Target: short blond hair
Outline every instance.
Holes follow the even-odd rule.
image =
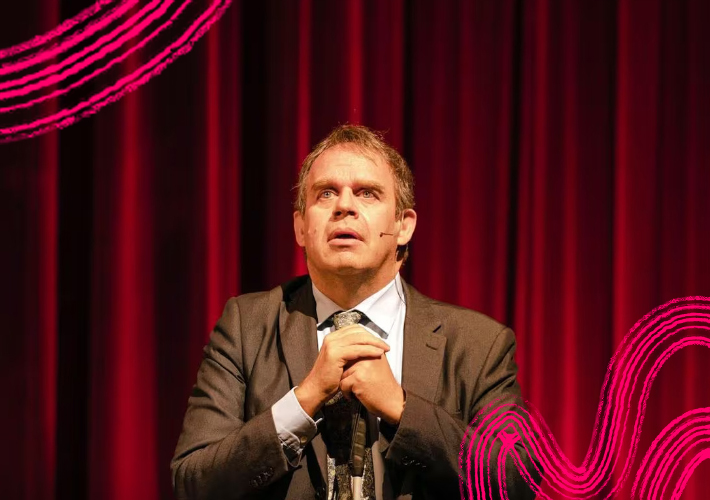
[[[294,209],[302,214],[305,214],[306,202],[306,179],[316,159],[327,150],[337,146],[351,146],[366,155],[373,153],[380,156],[390,167],[394,177],[395,187],[396,217],[400,216],[404,210],[414,208],[414,180],[412,172],[404,159],[397,151],[384,141],[382,134],[375,132],[364,126],[358,125],[345,124],[337,127],[324,139],[318,143],[302,163],[297,184],[295,188],[297,192]]]

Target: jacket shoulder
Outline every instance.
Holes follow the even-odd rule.
[[[440,301],[426,296],[410,286],[410,294],[415,307],[423,307],[429,314],[435,317],[442,323],[444,333],[455,334],[464,332],[481,340],[492,340],[504,330],[507,326],[485,314],[478,311],[453,304]]]
[[[230,298],[225,305],[223,316],[233,314],[237,311],[242,318],[260,318],[264,319],[279,312],[282,303],[291,301],[296,294],[304,289],[310,282],[308,276],[300,276],[289,281],[270,290],[264,291],[246,293]]]
[[[496,334],[507,327],[500,322],[481,312],[460,306],[439,301],[435,301],[434,307],[438,308],[444,318],[450,323],[475,329],[474,330]]]

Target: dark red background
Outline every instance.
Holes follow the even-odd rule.
[[[416,175],[419,222],[404,275],[423,293],[481,311],[515,328],[523,392],[540,410],[571,461],[580,465],[588,446],[606,366],[625,333],[646,312],[675,296],[710,295],[710,5],[706,0],[532,1],[272,1],[236,2],[192,51],[136,92],[63,131],[0,146],[0,408],[0,499],[171,499],[169,464],[206,337],[230,295],[270,288],[305,269],[292,234],[292,190],[300,162],[312,145],[340,122],[362,123],[383,131],[409,161]],[[669,421],[687,409],[710,405],[707,369],[710,353],[693,347],[672,357],[653,386],[643,436],[646,443]],[[0,46],[17,44],[78,13],[88,2],[35,0],[0,7]],[[705,499],[710,486],[708,463],[699,467],[683,498]]]

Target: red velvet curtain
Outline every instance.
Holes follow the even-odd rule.
[[[606,367],[625,333],[645,313],[675,296],[710,295],[710,43],[710,4],[704,0],[534,1],[236,2],[193,49],[144,86],[96,114],[61,131],[0,146],[0,379],[2,383],[0,499],[171,499],[169,465],[206,337],[229,295],[271,288],[306,268],[292,236],[292,190],[299,164],[313,144],[339,123],[355,121],[383,131],[410,162],[416,175],[419,222],[404,275],[423,293],[482,311],[515,328],[523,394],[540,410],[569,459],[580,465],[589,444]],[[688,409],[710,405],[706,371],[710,354],[700,347],[686,349],[669,360],[652,388],[642,437],[646,445],[668,422]],[[14,45],[50,28],[90,4],[77,1],[35,0],[0,7],[0,46]],[[710,486],[708,463],[699,466],[683,498],[704,499]]]

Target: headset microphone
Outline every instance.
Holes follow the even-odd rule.
[[[384,234],[385,235],[393,236],[393,234],[381,232],[380,235],[381,238]]]

